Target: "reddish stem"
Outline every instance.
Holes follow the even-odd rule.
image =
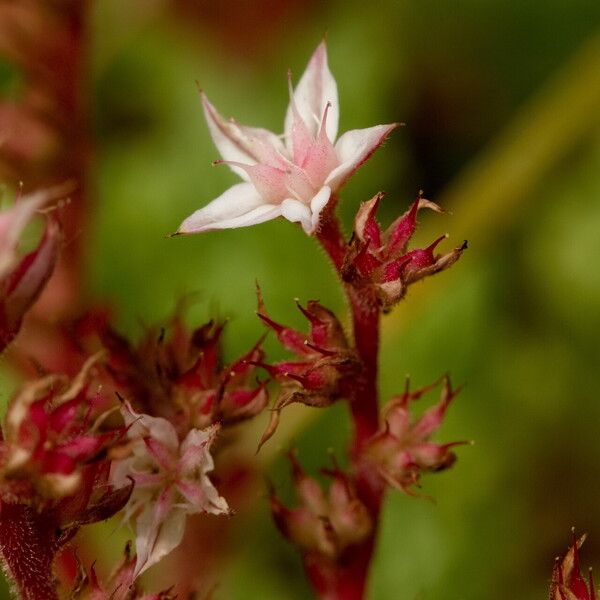
[[[329,600],[361,600],[365,595],[369,567],[372,559],[384,489],[380,482],[360,465],[359,457],[362,449],[369,438],[377,432],[379,424],[378,391],[377,387],[380,314],[380,308],[373,293],[366,289],[359,290],[344,281],[344,289],[351,310],[354,345],[363,366],[362,372],[355,382],[352,395],[349,399],[349,406],[354,427],[354,438],[351,449],[351,456],[355,471],[355,481],[359,497],[369,511],[373,522],[373,531],[365,541],[353,548],[350,556],[333,564],[327,564],[305,557],[305,569],[314,589],[321,598]],[[329,256],[342,280],[342,267],[347,247],[335,212],[335,203],[331,202],[323,216],[317,238]]]
[[[55,552],[54,544],[52,540],[52,531],[47,530],[50,524],[44,519],[32,508],[26,505],[6,503],[0,505],[0,550],[7,573],[15,585],[21,600],[54,600],[58,598],[52,573],[52,564]]]

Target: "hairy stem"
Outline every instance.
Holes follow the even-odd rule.
[[[330,600],[359,600],[364,598],[369,567],[372,559],[384,489],[380,482],[359,464],[360,453],[368,439],[377,431],[379,422],[378,393],[378,365],[380,310],[374,294],[364,289],[359,290],[343,281],[344,289],[351,311],[354,346],[363,366],[361,374],[357,377],[352,395],[348,400],[354,428],[354,438],[351,448],[351,458],[355,468],[355,481],[359,497],[369,511],[373,524],[372,534],[359,545],[353,548],[352,554],[332,569],[327,565],[306,564],[306,570],[313,587],[320,597]],[[336,203],[332,202],[323,216],[317,238],[329,256],[342,280],[342,268],[346,245],[335,210]]]
[[[51,540],[51,533],[48,529],[48,523],[43,521],[33,508],[22,504],[14,504],[2,502],[0,509],[0,548],[6,573],[12,581],[21,600],[54,600],[58,599],[52,574],[52,564],[54,557],[54,546]]]

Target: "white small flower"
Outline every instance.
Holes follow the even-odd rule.
[[[300,223],[307,234],[312,234],[316,230],[321,212],[332,196],[382,143],[397,124],[378,125],[370,128],[348,131],[335,142],[338,127],[339,111],[337,85],[328,67],[326,47],[324,41],[315,50],[295,91],[290,83],[290,101],[285,119],[283,141],[274,133],[264,129],[243,126],[233,120],[225,121],[202,92],[202,99],[205,115],[212,138],[223,160],[244,182],[233,186],[207,205],[195,212],[182,223],[176,233],[185,234],[253,225],[282,216],[291,221]]]
[[[113,462],[110,481],[116,486],[126,485],[131,477],[135,483],[134,490],[125,511],[125,520],[133,520],[135,524],[137,558],[134,577],[158,562],[180,544],[184,533],[187,514],[204,513],[221,514],[230,511],[227,502],[219,494],[207,475],[215,467],[209,449],[220,427],[216,424],[202,430],[192,429],[181,443],[172,424],[165,419],[137,413],[126,403],[121,411],[128,427],[128,436],[134,443],[131,456],[122,460]]]

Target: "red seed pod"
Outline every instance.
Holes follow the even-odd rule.
[[[297,360],[285,361],[271,365],[260,362],[255,363],[267,371],[271,377],[279,382],[281,386],[279,397],[274,406],[270,422],[259,444],[259,448],[273,435],[278,425],[280,411],[291,403],[300,403],[314,407],[326,407],[342,397],[346,397],[353,379],[360,370],[360,363],[354,351],[349,345],[341,324],[333,313],[316,301],[309,301],[305,308],[298,304],[298,308],[310,323],[309,331],[305,334],[277,323],[266,314],[260,289],[257,288],[258,302],[258,316],[269,328],[273,330],[284,347],[296,354]]]
[[[415,420],[411,414],[411,403],[438,385],[438,382],[415,391],[409,391],[408,386],[402,394],[391,399],[382,411],[382,420],[379,431],[366,443],[361,459],[365,466],[378,473],[385,483],[407,493],[412,493],[412,487],[418,483],[421,473],[442,470],[452,465],[456,458],[451,448],[466,442],[457,442],[442,444],[432,442],[430,438],[442,423],[447,409],[461,389],[452,389],[448,376],[443,378],[440,401]]]
[[[428,208],[437,212],[444,212],[439,206],[430,201],[420,197],[413,203],[409,210],[393,222],[386,231],[382,231],[376,219],[376,212],[383,195],[378,194],[370,200],[362,204],[355,218],[354,235],[349,245],[342,268],[342,275],[346,281],[356,287],[371,287],[385,311],[403,298],[410,284],[448,268],[459,259],[466,247],[466,243],[445,254],[437,254],[435,250],[439,243],[448,236],[441,236],[426,248],[408,250],[408,245],[416,229],[418,211],[424,208]]]

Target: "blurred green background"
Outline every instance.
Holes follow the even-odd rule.
[[[545,598],[554,557],[566,549],[572,527],[591,533],[583,551],[584,563],[600,567],[600,465],[599,440],[600,226],[600,3],[596,0],[455,0],[385,0],[368,4],[358,0],[235,0],[228,2],[101,0],[92,6],[90,88],[96,143],[95,167],[91,176],[97,199],[89,242],[87,279],[93,297],[115,305],[122,329],[137,335],[140,323],[166,318],[181,295],[193,292],[201,299],[191,312],[197,320],[213,313],[232,318],[226,339],[228,357],[248,347],[263,331],[255,316],[254,281],[260,281],[270,312],[277,320],[301,325],[293,300],[317,298],[332,309],[345,310],[332,271],[316,243],[287,221],[186,238],[166,239],[184,217],[219,194],[237,179],[225,168],[210,166],[217,155],[203,121],[196,80],[225,115],[235,115],[241,122],[281,131],[287,101],[286,70],[291,67],[296,81],[321,36],[327,36],[331,68],[338,81],[341,106],[340,131],[398,120],[406,123],[351,181],[343,196],[342,212],[347,228],[360,201],[386,189],[380,217],[385,224],[408,206],[420,189],[453,215],[422,215],[421,242],[448,230],[453,244],[468,238],[471,248],[452,270],[420,285],[384,321],[381,380],[382,398],[401,390],[405,372],[418,387],[446,372],[466,387],[450,411],[438,439],[476,441],[458,450],[459,460],[450,471],[425,478],[423,491],[437,499],[434,503],[393,493],[388,496],[370,587],[370,599],[468,600]],[[214,597],[229,600],[310,598],[296,553],[277,535],[260,496],[254,512],[233,529],[236,542]],[[294,431],[277,434],[264,461],[277,488],[290,487],[283,450],[297,445],[301,460],[313,471],[327,462],[328,447],[342,453],[349,429],[342,406],[326,411],[296,410]],[[267,345],[272,357],[282,355],[272,340]]]

